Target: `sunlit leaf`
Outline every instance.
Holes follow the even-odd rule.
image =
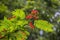
[[[19,20],[18,22],[17,20],[17,25],[23,26],[29,23],[27,22],[29,21],[23,20]]]
[[[12,14],[18,17],[20,17],[20,19],[24,19],[25,17],[25,12],[21,9],[16,9],[16,10],[12,12]]]
[[[34,23],[34,25],[38,28],[47,32],[52,32],[53,31],[52,27],[53,29],[53,25],[48,22],[44,20],[35,20]]]

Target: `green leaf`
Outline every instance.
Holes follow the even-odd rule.
[[[17,25],[20,25],[21,27],[25,25],[26,24],[28,24],[28,21],[26,20],[19,20],[17,23]]]
[[[24,32],[28,35],[31,34],[27,31]]]
[[[12,32],[16,29],[14,29],[15,27],[14,23],[13,23],[5,17],[4,16],[4,20],[2,25],[6,28],[4,29],[7,29],[8,32]]]
[[[24,32],[26,31],[19,31],[16,33],[17,37],[16,35],[17,40],[24,40],[22,39],[26,40],[28,36],[26,35],[27,33],[26,32],[30,33],[28,31]]]
[[[53,31],[52,27],[53,29],[53,25],[48,22],[44,20],[35,20],[34,23],[34,25],[38,28],[47,32],[52,32]]]
[[[18,17],[20,17],[20,19],[24,19],[25,17],[25,12],[21,9],[16,9],[16,10],[12,12],[12,14]]]

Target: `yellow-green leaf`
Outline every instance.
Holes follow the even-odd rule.
[[[25,17],[25,12],[21,9],[16,9],[16,10],[12,12],[12,14],[18,17],[20,17],[20,19],[24,19]]]
[[[48,22],[44,20],[35,20],[34,23],[34,25],[38,28],[47,32],[52,32],[53,31],[52,27],[53,29],[53,25]]]

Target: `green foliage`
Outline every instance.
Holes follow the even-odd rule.
[[[4,26],[4,29],[6,29],[8,32],[13,32],[14,31],[14,24],[10,21],[5,16],[4,21],[2,21],[2,23],[1,23],[2,25],[1,25],[2,28],[3,29]],[[3,31],[3,30],[2,30]]]
[[[27,39],[27,37],[29,35],[29,32],[24,30],[24,31],[21,31],[22,30],[24,29],[24,25],[28,24],[28,21],[25,20],[19,20],[19,21],[16,20],[17,18],[14,18],[14,21],[8,20],[7,17],[4,17],[4,20],[3,21],[1,21],[1,25],[0,26],[1,28],[0,28],[0,32],[2,36],[4,36],[7,35],[7,33],[14,33],[16,30],[20,30],[21,32],[19,32],[17,31],[17,33],[15,35],[18,35],[18,37],[16,36],[17,40],[19,39],[19,40],[23,40],[23,37],[24,39]],[[23,34],[22,32],[24,32]],[[25,34],[24,33],[25,33]],[[11,35],[11,34],[10,35]],[[24,36],[23,36],[24,35]]]
[[[6,5],[5,7],[5,5],[1,3],[0,6],[0,13],[3,12],[4,12],[8,9]]]
[[[60,19],[58,19],[58,22],[60,22]]]
[[[48,22],[44,20],[35,20],[34,23],[34,25],[38,28],[47,32],[53,32],[53,28],[52,30],[53,26],[53,25]]]
[[[34,31],[32,30],[31,34],[33,34],[34,37],[36,36],[34,35],[35,33],[40,33],[38,31],[36,32],[36,30],[39,30],[40,31],[39,29],[43,30],[44,31],[46,32],[49,33],[49,32],[52,32],[53,34],[54,30],[53,30],[53,24],[49,23],[50,22],[50,19],[54,14],[56,12],[57,8],[59,8],[60,7],[60,0],[0,0],[0,13],[4,13],[4,15],[8,16],[8,18],[6,17],[4,18],[4,20],[0,20],[0,38],[1,36],[5,36],[2,38],[0,40],[26,40],[28,38],[27,36],[29,36],[30,35],[30,32],[28,32],[28,31],[31,31],[31,29],[29,29],[30,26],[28,25],[29,22],[33,20],[27,20],[25,19],[26,15],[31,12],[31,9],[37,9],[39,11],[39,15],[38,15],[40,18],[38,20],[34,20],[34,26],[35,26],[35,28],[38,28],[36,30],[34,29]],[[9,13],[12,13],[11,15],[13,16],[17,16],[15,18],[11,18],[11,17]],[[53,20],[54,24],[56,23],[56,21],[54,21],[55,19]],[[41,39],[39,34],[39,39],[43,40],[43,38]],[[8,15],[5,14],[6,11]],[[8,18],[11,18],[11,20],[8,19]],[[60,22],[60,19],[57,22]],[[25,26],[26,26],[26,29],[25,29]],[[46,22],[45,20],[47,20]],[[26,29],[28,29],[27,31]],[[34,32],[34,34],[32,32]],[[14,11],[11,11],[14,10]],[[20,8],[22,8],[20,9]],[[18,30],[16,31],[16,30]],[[46,34],[44,33],[44,34]],[[8,34],[10,34],[8,35]],[[5,38],[6,37],[6,39]],[[8,38],[8,37],[10,37]],[[37,39],[38,40],[38,38]],[[25,13],[26,13],[26,14]],[[41,15],[41,16],[40,16]],[[42,19],[42,20],[41,20]],[[49,22],[48,21],[49,21]],[[27,26],[26,26],[27,25]],[[48,34],[47,35],[48,35]],[[36,35],[37,36],[37,35]],[[32,36],[31,36],[32,37]],[[15,38],[16,37],[16,38]],[[33,39],[33,38],[32,38]],[[45,39],[44,39],[45,40]],[[50,40],[50,39],[49,40]],[[54,40],[54,39],[53,40]]]
[[[20,17],[20,19],[25,19],[25,12],[21,9],[16,9],[16,10],[12,12],[12,14],[18,17]]]
[[[51,0],[53,4],[54,3],[58,5],[60,5],[60,1],[58,0]]]
[[[27,1],[25,7],[23,8],[30,9],[28,8],[33,8],[35,5],[34,6],[35,2],[36,1]]]
[[[28,21],[24,20],[19,20],[19,22],[18,20],[16,24],[21,26],[22,27],[27,24],[28,24]]]
[[[8,32],[14,32],[12,31],[17,30],[17,28],[25,27],[23,26],[29,23],[27,22],[29,21],[23,20],[21,20],[17,21],[16,19],[12,22],[13,21],[9,20],[5,17],[3,22],[2,25],[6,27],[4,28],[9,28],[7,29],[11,31]],[[15,22],[15,20],[16,20],[16,21]]]
[[[17,39],[18,40],[26,40],[27,38],[27,34],[26,33],[30,34],[29,33],[28,31],[24,32],[26,31],[22,32],[24,31],[19,31],[19,33],[18,31],[16,35]],[[18,37],[17,38],[17,36],[18,36]]]

